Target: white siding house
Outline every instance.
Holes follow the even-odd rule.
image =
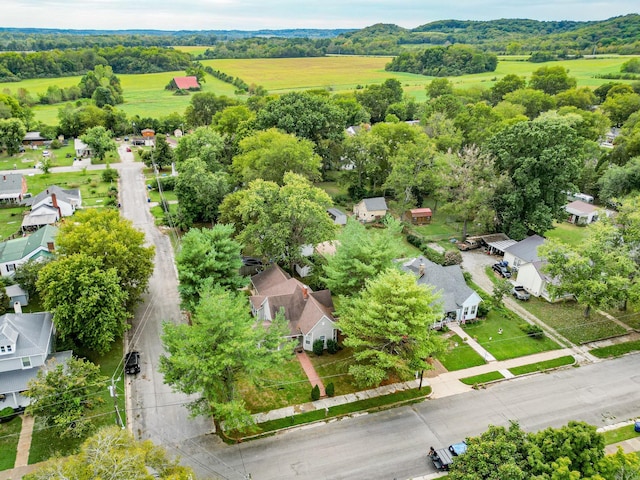
[[[376,197],[361,200],[358,204],[355,205],[353,211],[356,219],[362,222],[373,222],[380,219],[386,215],[388,208],[384,197]]]

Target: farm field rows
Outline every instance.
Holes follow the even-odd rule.
[[[255,83],[264,87],[271,93],[281,93],[292,90],[327,89],[336,92],[354,91],[359,87],[382,82],[388,78],[395,78],[402,83],[406,93],[421,101],[425,100],[425,86],[434,78],[414,74],[390,72],[383,70],[392,57],[356,56],[329,56],[323,57],[271,59],[236,59],[204,60],[202,64],[240,78],[249,84]],[[527,76],[534,70],[543,66],[561,65],[568,69],[570,75],[576,77],[579,85],[595,87],[610,80],[594,78],[596,74],[619,73],[620,66],[631,57],[621,56],[605,56],[594,58],[549,62],[543,64],[527,62],[518,57],[501,57],[496,71],[450,78],[454,86],[462,88],[481,87],[490,88],[495,81],[508,74]],[[131,116],[135,115],[160,117],[174,112],[183,113],[192,96],[177,96],[163,89],[173,76],[183,76],[185,72],[164,72],[151,74],[119,75],[124,92],[125,103],[117,107]],[[43,79],[35,79],[14,83],[0,83],[0,91],[7,89],[13,93],[19,88],[24,88],[33,94],[43,93],[50,84],[65,87],[78,84],[80,76]],[[201,91],[221,95],[234,96],[235,87],[209,75]],[[50,124],[57,124],[57,111],[63,104],[34,107],[34,112],[37,120]]]

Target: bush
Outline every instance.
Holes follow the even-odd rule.
[[[163,191],[172,191],[175,189],[176,177],[170,176],[166,176],[168,177],[162,177],[159,179],[161,187]]]
[[[422,251],[425,257],[432,262],[440,265],[444,265],[445,258],[443,254],[440,253],[428,246],[424,244]]]
[[[50,148],[55,150],[59,149],[63,147],[63,143],[58,139],[57,138],[51,141]]]
[[[481,302],[478,307],[477,314],[478,317],[483,317],[483,318],[487,316],[491,309],[489,305],[485,302]]]
[[[313,351],[315,355],[320,356],[323,354],[324,346],[324,341],[320,339],[313,341]]]
[[[339,347],[338,343],[334,340],[332,339],[328,339],[326,343],[328,353],[330,354],[334,354],[338,352],[339,348]]]
[[[525,323],[527,324],[521,324],[519,327],[522,331],[526,333],[529,337],[539,339],[543,338],[545,336],[544,332],[540,326],[532,324]]]
[[[462,263],[462,256],[460,252],[456,250],[450,250],[445,252],[444,257],[444,261],[443,265],[446,266],[454,265],[458,265]]]
[[[314,386],[311,391],[311,399],[312,401],[316,401],[320,399],[320,390],[318,385],[314,385]]]
[[[469,284],[472,280],[472,275],[470,272],[466,271],[463,272],[463,277],[466,283]]]
[[[330,383],[325,386],[325,389],[327,396],[332,397],[335,395],[335,388],[333,382]]]
[[[408,234],[406,237],[407,242],[419,249],[422,250],[423,248],[423,242],[422,238],[412,234]]]
[[[107,183],[110,182],[114,181],[118,179],[119,175],[117,170],[112,168],[106,168],[106,169],[102,171],[101,175],[102,181]]]
[[[6,407],[0,410],[0,423],[7,422],[13,419],[16,415],[13,408],[11,407]]]

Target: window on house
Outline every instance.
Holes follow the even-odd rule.
[[[310,344],[311,342],[310,338],[308,337],[306,337],[305,340],[305,344]]]
[[[463,316],[466,317],[468,315],[469,311],[469,307],[465,307],[463,311]]]
[[[9,345],[5,348],[7,348],[7,352],[12,352],[12,347],[13,346]]]
[[[5,346],[0,346],[0,353],[5,353]]]
[[[31,362],[29,357],[22,357],[22,364],[23,368],[27,368],[31,367]]]
[[[471,315],[474,315],[476,313],[477,309],[477,305],[473,305],[471,308]]]
[[[11,272],[15,271],[15,264],[7,264],[6,266],[7,272]]]

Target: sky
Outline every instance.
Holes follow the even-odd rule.
[[[361,28],[378,23],[392,23],[409,29],[440,19],[485,20],[504,18],[526,18],[540,20],[602,20],[615,16],[640,12],[638,0],[603,1],[589,0],[395,0],[157,0],[2,0],[0,11],[0,27],[22,27],[86,29],[232,30],[247,30],[292,28]]]

